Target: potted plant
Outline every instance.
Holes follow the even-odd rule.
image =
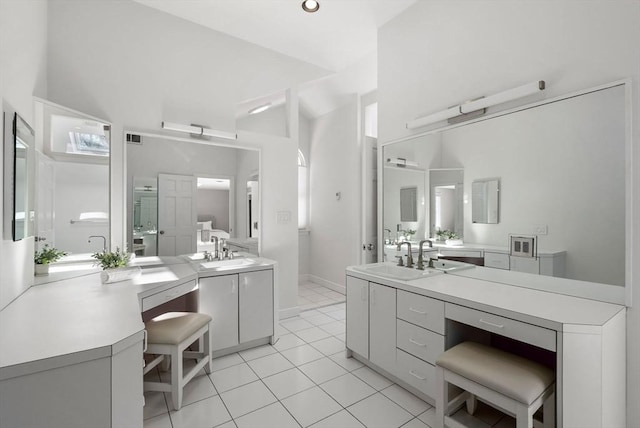
[[[102,268],[101,279],[103,283],[117,282],[127,280],[139,275],[140,273],[140,267],[127,268],[129,262],[131,258],[131,254],[117,247],[115,251],[110,251],[104,250],[101,252],[96,252],[91,256],[97,260],[96,263]]]
[[[35,271],[35,275],[47,275],[49,271],[49,264],[54,262],[58,260],[67,254],[66,252],[59,250],[54,247],[51,247],[46,243],[41,250],[35,251],[34,255]]]

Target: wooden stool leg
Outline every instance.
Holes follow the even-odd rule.
[[[543,428],[555,428],[556,424],[555,423],[555,403],[556,397],[554,391],[543,403]]]
[[[533,428],[533,410],[529,407],[523,404],[517,406],[516,411],[516,428]]]
[[[470,394],[466,401],[466,405],[467,413],[472,416],[475,412],[477,408],[477,399],[475,395],[471,394]]]
[[[436,366],[435,371],[436,380],[435,397],[435,405],[436,409],[435,420],[435,426],[432,428],[444,428],[444,419],[448,404],[447,384],[444,379],[444,370],[442,367]]]
[[[212,371],[212,367],[211,348],[210,331],[211,325],[209,325],[209,329],[205,333],[203,337],[204,344],[203,348],[204,354],[207,359],[207,362],[204,367],[205,372],[209,375]]]
[[[179,410],[182,404],[183,386],[183,367],[182,350],[177,346],[172,349],[171,356],[171,392],[172,402],[174,410]]]

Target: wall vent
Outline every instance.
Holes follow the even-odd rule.
[[[130,144],[137,144],[141,145],[142,143],[142,136],[137,134],[133,134],[127,133],[126,136],[126,142]]]

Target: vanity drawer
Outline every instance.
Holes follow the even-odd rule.
[[[397,317],[408,322],[428,329],[444,335],[444,302],[442,301],[423,296],[413,293],[407,292],[403,290],[398,290],[397,299]]]
[[[396,373],[397,377],[430,397],[434,397],[435,389],[435,367],[405,352],[400,349],[396,349],[397,372]]]
[[[434,365],[435,361],[440,354],[444,352],[444,336],[398,319],[397,322],[397,347],[410,354]]]
[[[141,304],[143,312],[153,308],[197,289],[197,285],[196,280],[192,280],[170,288],[147,297],[143,298]]]
[[[484,266],[493,268],[509,270],[510,268],[509,255],[505,253],[496,253],[484,251]]]
[[[447,302],[445,310],[446,318],[479,328],[483,330],[504,336],[542,348],[556,352],[556,332],[553,330],[499,316],[453,304]]]
[[[482,257],[482,251],[480,250],[439,250],[438,252],[440,256],[459,257]]]

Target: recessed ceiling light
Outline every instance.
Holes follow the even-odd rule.
[[[304,0],[302,3],[302,9],[307,12],[309,13],[313,13],[318,11],[320,6],[318,1],[314,0]]]
[[[270,108],[271,107],[271,103],[266,103],[268,104],[261,105],[257,107],[250,109],[248,112],[250,115],[260,113]]]

